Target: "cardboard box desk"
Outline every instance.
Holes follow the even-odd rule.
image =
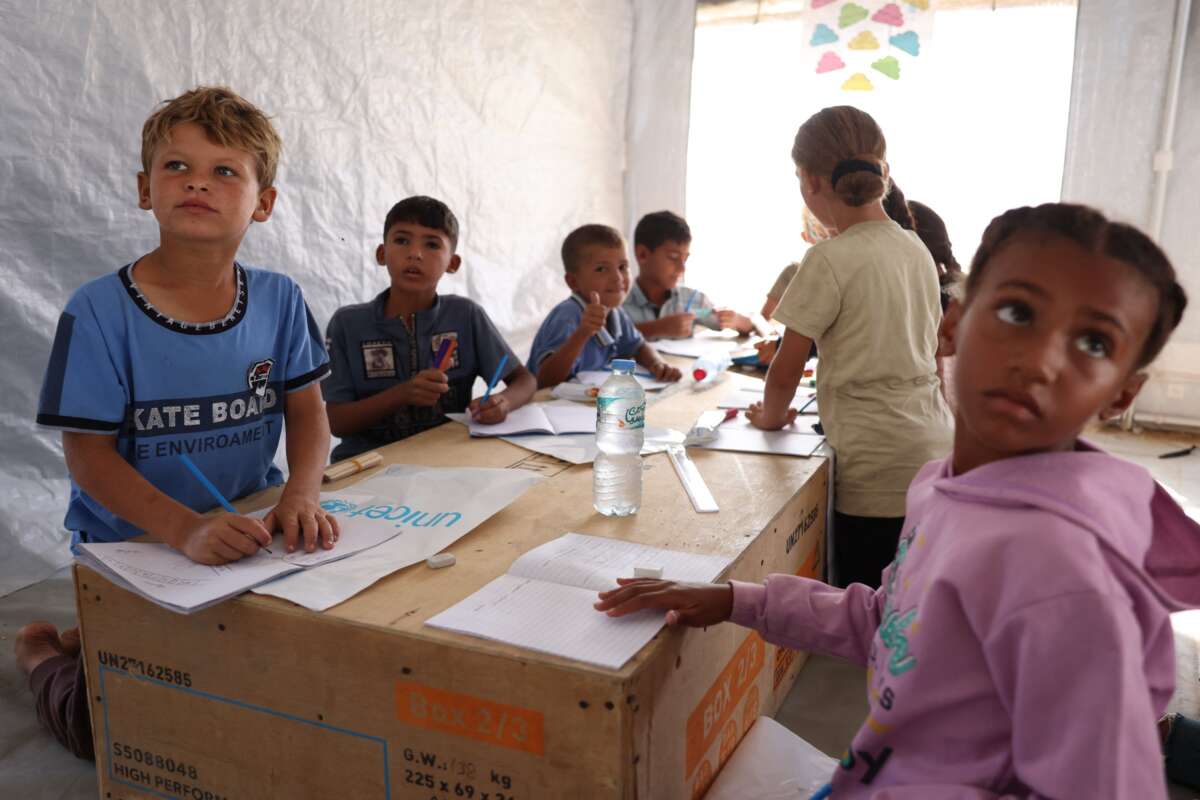
[[[773,647],[746,629],[725,624],[704,630],[663,631],[618,672],[423,626],[423,622],[501,575],[518,555],[569,530],[735,558],[727,577],[757,582],[770,572],[820,574],[829,475],[826,460],[692,450],[691,454],[722,509],[719,514],[695,514],[664,453],[647,457],[642,510],[630,519],[604,519],[591,508],[591,466],[572,466],[498,440],[468,440],[464,426],[448,424],[383,449],[386,463],[525,468],[545,473],[547,479],[451,547],[458,564],[440,571],[417,565],[394,574],[339,606],[318,614],[278,599],[248,594],[188,617],[171,613],[124,591],[84,567],[76,567],[76,588],[84,641],[102,798],[389,798],[499,800],[699,797],[757,715],[773,713],[793,683],[805,655]],[[684,429],[719,397],[684,389],[648,408],[648,423]],[[273,496],[269,491],[240,505],[257,509]]]

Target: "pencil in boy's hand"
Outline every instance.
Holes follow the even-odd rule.
[[[453,353],[457,346],[457,340],[450,338],[445,338],[441,343],[435,356],[434,363],[438,370],[445,372],[449,367]]]
[[[502,372],[509,358],[509,354],[505,353],[497,366],[482,398],[480,402],[480,407],[489,400],[491,393],[501,378]]]
[[[228,512],[234,514],[239,513],[223,495],[215,485],[206,477],[186,454],[180,453],[179,457],[185,466],[216,501]],[[259,546],[268,553],[273,553],[267,546]],[[257,544],[258,541],[248,534],[244,534]]]
[[[691,293],[685,306],[683,312],[685,314],[689,313],[692,305],[695,300],[699,290],[693,290]]]

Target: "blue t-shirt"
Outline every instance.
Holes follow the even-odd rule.
[[[580,371],[605,370],[614,358],[632,358],[644,342],[644,338],[627,312],[619,306],[609,312],[605,327],[613,341],[606,346],[601,345],[595,336],[589,338],[573,364],[570,373],[571,377]],[[536,375],[543,361],[558,350],[566,340],[578,327],[583,315],[583,305],[572,296],[554,307],[540,326],[532,345],[528,368]]]
[[[433,407],[401,406],[365,431],[344,437],[332,454],[335,461],[411,436],[446,422],[445,413],[465,411],[469,405],[476,376],[489,382],[506,354],[502,379],[507,379],[521,365],[481,306],[467,298],[455,295],[438,295],[431,308],[415,313],[412,319],[386,315],[389,288],[369,302],[340,308],[329,322],[326,341],[333,372],[321,387],[327,404],[359,401],[412,378],[417,372],[434,367],[434,357],[445,339],[457,342],[446,373],[450,389]]]
[[[283,481],[273,461],[280,437],[286,395],[321,379],[330,371],[319,333],[297,285],[284,275],[235,265],[238,298],[222,320],[205,323],[178,322],[158,312],[140,292],[128,266],[87,283],[75,292],[61,315],[40,396],[37,421],[41,426],[71,431],[117,436],[116,451],[158,490],[200,513],[218,504],[177,457],[185,452],[227,498],[239,498]],[[122,541],[144,532],[112,514],[73,481],[65,526],[75,534],[72,541]]]

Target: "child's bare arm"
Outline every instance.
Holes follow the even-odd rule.
[[[543,359],[538,368],[537,379],[537,384],[539,388],[557,385],[570,377],[572,367],[582,351],[588,339],[595,332],[586,330],[581,324],[562,344],[555,352]]]
[[[342,437],[367,430],[400,407],[408,405],[429,407],[435,405],[438,399],[450,389],[445,373],[435,369],[426,369],[404,382],[360,400],[327,404],[325,411],[328,417],[328,426],[332,434]]]
[[[314,552],[318,542],[326,549],[331,549],[338,537],[337,521],[321,509],[319,496],[323,470],[330,448],[330,433],[319,385],[314,384],[286,395],[284,410],[289,477],[278,502],[263,521],[268,530],[282,529],[287,551],[293,552],[302,536],[305,551]]]
[[[812,343],[811,339],[787,328],[767,374],[763,402],[755,404],[747,410],[747,417],[752,424],[762,429],[775,430],[783,427],[795,419],[796,412],[790,405],[802,375]]]
[[[260,520],[233,514],[204,516],[176,501],[155,487],[117,453],[115,436],[70,432],[63,432],[62,437],[66,465],[78,486],[113,514],[148,533],[200,563],[219,564],[237,560],[271,544],[268,530]]]
[[[503,421],[510,412],[529,402],[537,388],[537,382],[532,373],[523,366],[519,366],[505,379],[506,387],[502,392],[493,393],[486,403],[482,403],[480,398],[473,400],[468,409],[477,421],[487,424],[495,424]]]
[[[770,320],[779,303],[779,298],[768,295],[765,300],[760,313],[765,319]]]
[[[662,360],[653,346],[644,342],[635,353],[635,361],[640,365],[645,367],[657,380],[674,382],[680,380],[682,375],[679,369],[668,364]]]

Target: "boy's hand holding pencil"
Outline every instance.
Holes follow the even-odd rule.
[[[201,517],[193,527],[184,533],[180,549],[189,559],[197,563],[213,566],[229,563],[257,553],[261,549],[267,549],[273,539],[261,520],[228,513],[215,516]]]
[[[474,420],[486,424],[497,424],[503,421],[511,409],[509,401],[502,393],[493,397],[492,392],[504,373],[509,357],[507,353],[502,356],[493,374],[482,397],[474,400],[470,403],[468,408]]]

